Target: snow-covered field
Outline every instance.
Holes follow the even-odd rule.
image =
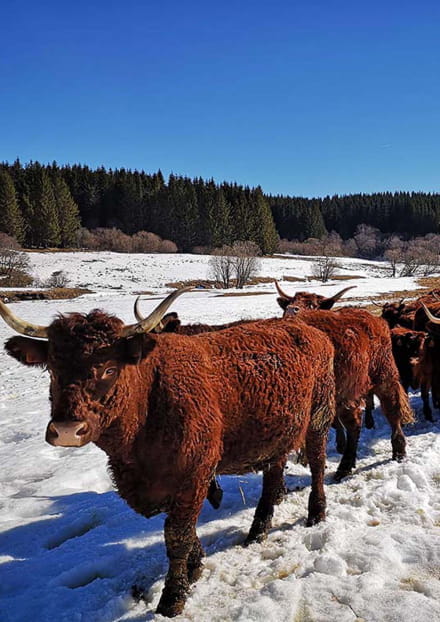
[[[197,528],[206,552],[205,570],[189,596],[184,613],[175,620],[261,622],[400,622],[440,620],[440,425],[424,423],[417,394],[411,398],[419,420],[408,429],[408,457],[401,465],[390,461],[389,430],[377,408],[375,430],[362,430],[357,471],[339,485],[330,481],[339,457],[334,450],[334,437],[329,438],[327,487],[328,515],[326,522],[311,528],[304,527],[310,481],[308,470],[290,461],[285,479],[291,492],[275,512],[274,525],[266,542],[244,549],[240,545],[250,526],[261,485],[259,474],[221,478],[224,496],[221,508],[215,511],[206,503]],[[49,412],[47,372],[21,367],[0,350],[0,622],[94,622],[160,620],[154,613],[162,589],[167,563],[162,533],[163,515],[147,520],[136,514],[114,492],[106,470],[106,456],[93,445],[77,449],[53,448],[43,441]],[[142,304],[146,313],[157,304],[157,295],[167,291],[164,283],[207,277],[207,257],[186,255],[122,255],[110,253],[30,254],[34,274],[44,280],[55,270],[64,269],[72,285],[87,286],[96,293],[73,300],[23,302],[10,306],[18,315],[40,324],[48,323],[57,312],[85,311],[99,306],[132,323],[134,292],[153,291]],[[260,295],[223,297],[216,291],[196,291],[182,296],[173,307],[185,322],[222,322],[236,319],[280,315],[272,284],[262,284],[251,289]],[[389,279],[380,263],[345,259],[343,273],[366,277],[323,286],[316,283],[281,283],[288,292],[307,289],[330,295],[347,285],[358,285],[348,296],[380,299],[381,292],[415,288],[413,279]],[[310,260],[263,259],[260,275],[274,277],[310,275]],[[131,595],[131,585],[141,585],[148,593],[147,601],[136,602]],[[0,343],[14,333],[0,320]]]

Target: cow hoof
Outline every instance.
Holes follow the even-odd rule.
[[[397,454],[393,454],[393,460],[394,460],[400,463],[401,462],[406,458],[406,453],[400,454],[402,453],[395,453]]]
[[[249,533],[244,542],[243,545],[245,548],[251,544],[256,543],[261,543],[267,539],[267,533],[263,532],[264,533]]]
[[[311,516],[309,516],[306,522],[306,527],[310,527],[315,525],[325,520],[325,511],[322,511],[315,515]]]
[[[351,475],[352,471],[351,469],[347,469],[342,470],[337,470],[335,474],[333,476],[333,481],[337,483],[338,483],[343,479],[348,476]]]
[[[166,617],[174,617],[178,615],[183,611],[185,604],[185,599],[180,595],[175,595],[173,596],[161,597],[157,608],[155,613],[162,615]]]
[[[131,589],[131,594],[133,598],[136,602],[140,602],[142,600],[146,600],[146,594],[144,590],[141,586],[137,585],[133,585]]]

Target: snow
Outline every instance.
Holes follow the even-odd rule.
[[[327,521],[311,528],[305,527],[310,480],[309,470],[290,460],[286,474],[289,495],[275,511],[273,526],[266,542],[242,548],[242,542],[250,526],[261,485],[259,474],[220,477],[225,496],[219,511],[205,504],[197,528],[207,555],[203,575],[192,589],[183,613],[175,620],[261,622],[375,622],[428,621],[440,619],[440,425],[424,422],[418,393],[410,397],[417,414],[417,423],[405,430],[408,437],[408,458],[400,464],[391,461],[390,432],[378,408],[375,412],[376,430],[362,430],[356,473],[337,485],[330,480],[338,461],[333,434],[329,439],[326,483],[328,506]],[[167,562],[163,538],[163,514],[148,520],[134,513],[114,491],[107,472],[105,454],[92,445],[81,448],[53,448],[43,441],[49,413],[47,372],[19,365],[0,351],[0,618],[2,622],[95,622],[161,620],[154,613],[162,589]],[[11,305],[14,312],[31,321],[47,324],[57,312],[103,308],[132,323],[134,292],[152,291],[141,304],[145,313],[152,309],[169,282],[207,277],[208,257],[185,255],[123,255],[112,253],[30,253],[33,273],[42,279],[63,268],[72,285],[88,286],[95,293],[72,300],[22,302]],[[380,293],[417,287],[413,279],[389,279],[380,263],[343,259],[343,273],[365,277],[330,284],[282,282],[282,276],[309,276],[311,259],[263,259],[260,275],[279,278],[283,288],[290,292],[307,289],[329,295],[350,284],[358,287],[346,296],[380,298]],[[183,295],[173,306],[184,321],[223,322],[241,318],[279,315],[272,283],[251,287],[257,295],[224,297],[217,291],[198,291]],[[138,601],[130,595],[133,584],[146,590],[146,599]],[[0,321],[0,342],[14,333]]]

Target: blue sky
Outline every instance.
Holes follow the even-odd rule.
[[[0,160],[33,160],[133,168],[223,180],[261,187],[266,193],[311,196],[392,190],[440,191],[440,1],[316,0],[191,2],[173,1],[32,2],[3,0],[1,9],[0,44]]]

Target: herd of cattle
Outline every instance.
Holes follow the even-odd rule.
[[[440,317],[440,292],[434,291],[410,303],[385,303],[381,319],[358,307],[331,308],[350,287],[329,298],[304,292],[289,296],[277,285],[283,318],[237,322],[216,326],[181,323],[176,313],[166,313],[175,299],[189,288],[173,292],[145,319],[136,300],[134,311],[137,322],[130,325],[100,310],[58,316],[49,326],[38,326],[21,320],[0,300],[0,316],[20,335],[9,338],[5,346],[7,352],[23,364],[46,367],[50,374],[51,417],[45,439],[54,446],[83,446],[91,441],[107,453],[112,477],[121,497],[146,518],[163,511],[167,514],[164,530],[169,567],[157,612],[172,618],[183,610],[190,585],[201,575],[203,551],[196,533],[196,523],[205,497],[217,508],[223,496],[215,475],[263,471],[263,488],[245,544],[264,539],[270,527],[275,505],[281,502],[286,491],[283,475],[289,452],[304,449],[312,475],[307,526],[325,519],[324,473],[329,426],[336,427],[337,448],[343,455],[334,477],[337,482],[353,471],[365,404],[367,427],[375,426],[372,414],[374,394],[379,399],[382,411],[391,426],[392,459],[402,460],[406,444],[401,425],[414,421],[407,395],[408,387],[421,388],[425,418],[432,420],[429,391],[435,408],[440,407]]]

